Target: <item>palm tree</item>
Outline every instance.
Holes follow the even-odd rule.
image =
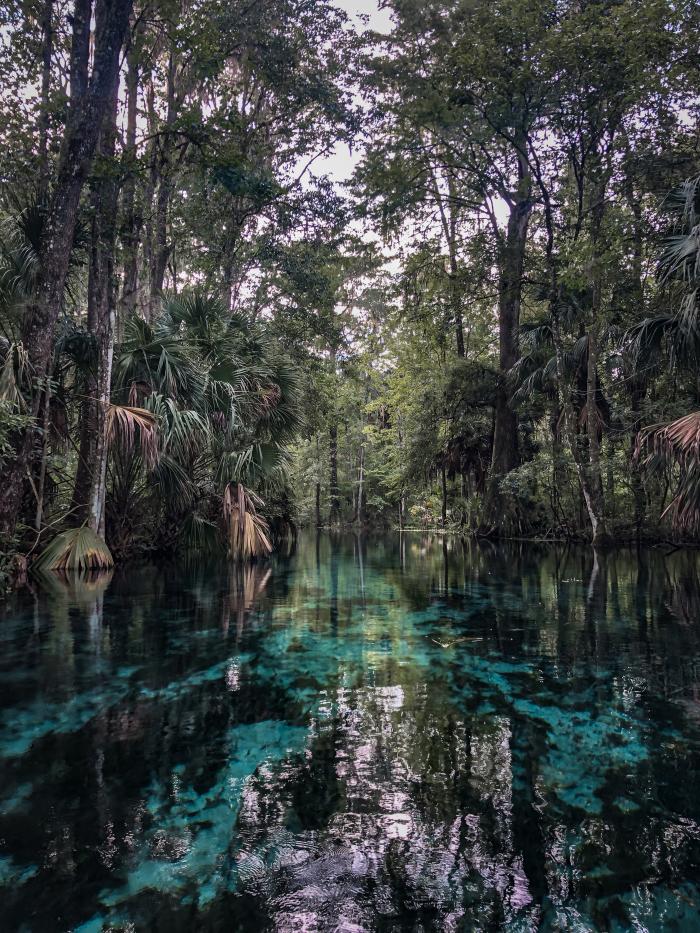
[[[121,452],[113,462],[111,481],[111,521],[120,549],[129,545],[124,533],[132,534],[134,501],[156,520],[160,542],[167,547],[188,534],[193,545],[213,538],[211,531],[219,525],[231,556],[246,558],[269,553],[269,527],[259,510],[264,505],[262,497],[274,496],[287,485],[287,445],[300,424],[296,373],[269,338],[264,327],[232,312],[220,301],[198,290],[167,299],[159,319],[151,325],[137,319],[127,325],[124,343],[117,349],[115,391],[153,414],[159,426],[159,455],[148,470],[140,451]]]
[[[659,282],[666,288],[669,305],[676,308],[644,320],[628,331],[627,340],[633,351],[637,368],[656,365],[664,358],[668,358],[673,366],[689,368],[697,365],[700,349],[700,175],[680,183],[665,199],[664,206],[670,215],[673,232],[667,236],[657,271]]]
[[[671,502],[663,514],[670,514],[675,528],[681,531],[693,533],[700,528],[700,412],[694,412],[669,423],[651,426],[639,433],[638,456],[643,457],[643,463],[650,471],[665,473],[671,481],[675,481],[675,490]]]
[[[284,501],[288,482],[287,445],[301,424],[297,374],[271,339],[264,325],[232,313],[217,299],[197,290],[166,300],[158,318],[150,324],[135,316],[125,323],[123,340],[115,347],[111,399],[106,411],[107,471],[104,483],[107,545],[99,534],[100,528],[89,521],[56,537],[44,554],[44,566],[53,568],[110,566],[113,554],[169,549],[183,543],[198,546],[218,542],[234,559],[268,555],[272,547],[265,502],[272,500],[272,514],[280,513],[276,501]],[[61,381],[66,403],[71,392],[80,399],[82,371],[93,363],[90,336],[73,328],[59,343]],[[0,376],[0,388],[12,389],[17,366],[8,346]]]
[[[674,230],[666,239],[658,270],[659,281],[668,288],[669,297],[677,302],[675,311],[643,321],[630,334],[636,351],[638,363],[658,361],[665,351],[673,368],[685,369],[695,376],[700,352],[700,176],[686,180],[668,195],[664,204],[672,215]],[[700,412],[693,412],[667,423],[653,425],[640,432],[637,452],[643,463],[652,472],[663,472],[676,483],[673,499],[663,514],[670,514],[675,528],[685,532],[696,532],[700,527]]]

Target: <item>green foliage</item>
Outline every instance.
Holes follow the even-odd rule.
[[[97,534],[87,527],[66,530],[54,538],[38,559],[37,566],[39,570],[72,571],[105,570],[113,566],[112,554],[106,544]]]
[[[13,434],[26,428],[31,424],[32,420],[29,416],[17,410],[16,405],[5,398],[0,398],[0,466],[11,451],[11,439]]]
[[[47,219],[65,192],[55,190],[69,105],[64,88],[72,5],[53,6],[52,49],[32,7],[7,8],[0,62],[3,86],[17,93],[16,110],[0,103],[0,468],[24,461],[20,529],[27,539],[65,530],[82,504],[81,473],[93,474],[102,439],[110,442],[103,492],[105,537],[116,556],[207,544],[253,554],[254,528],[282,533],[294,523],[415,524],[524,535],[583,537],[598,523],[616,535],[673,532],[668,502],[694,472],[692,462],[670,453],[661,471],[644,470],[633,455],[639,429],[672,424],[698,407],[698,221],[700,209],[696,140],[698,81],[688,37],[697,34],[696,6],[672,0],[533,3],[390,0],[391,37],[362,33],[331,0],[204,1],[182,7],[166,2],[136,13],[124,51],[112,154],[106,132],[81,196],[65,289],[51,309],[41,308],[41,265],[54,236]],[[341,153],[352,145],[356,172],[346,189],[325,174],[320,157]],[[41,366],[28,366],[27,321],[53,320]]]

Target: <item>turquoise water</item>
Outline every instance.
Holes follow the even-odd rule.
[[[596,561],[588,551],[483,546],[408,534],[378,539],[305,535],[290,552],[247,570],[203,562],[138,568],[79,583],[52,579],[16,596],[0,626],[0,883],[3,887],[1,929],[16,931],[343,931],[700,931],[700,554],[622,551]]]

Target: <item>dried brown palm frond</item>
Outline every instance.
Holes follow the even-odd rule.
[[[106,416],[106,435],[108,444],[119,443],[125,450],[129,451],[133,449],[138,434],[139,443],[144,462],[149,469],[154,467],[158,461],[159,456],[158,437],[158,421],[155,415],[146,409],[138,407],[110,404],[107,409]]]
[[[693,412],[670,423],[654,425],[643,430],[638,437],[636,455],[647,469],[677,474],[677,483],[673,499],[663,514],[671,514],[675,528],[684,531],[693,531],[700,528],[700,412]]]
[[[37,560],[36,568],[42,570],[66,571],[73,570],[85,571],[90,570],[105,570],[111,568],[114,563],[111,552],[103,539],[88,527],[84,526],[63,532],[53,539]]]
[[[22,382],[29,370],[28,354],[24,346],[20,341],[8,344],[0,370],[0,399],[4,400],[15,406],[18,411],[24,412],[28,409],[20,388]]]
[[[257,513],[256,507],[264,503],[255,493],[245,488],[242,483],[229,483],[226,487],[223,498],[223,514],[227,532],[229,557],[245,560],[269,554],[273,550],[269,538],[269,528],[266,521]]]

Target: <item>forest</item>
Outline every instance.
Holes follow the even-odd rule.
[[[263,555],[301,526],[371,529],[432,528],[485,537],[591,541],[597,547],[624,540],[697,542],[700,529],[700,99],[699,6],[688,0],[390,0],[380,11],[315,0],[2,0],[0,26],[0,573],[3,585],[22,579],[29,567],[88,569],[191,549],[213,549],[240,559]]]

